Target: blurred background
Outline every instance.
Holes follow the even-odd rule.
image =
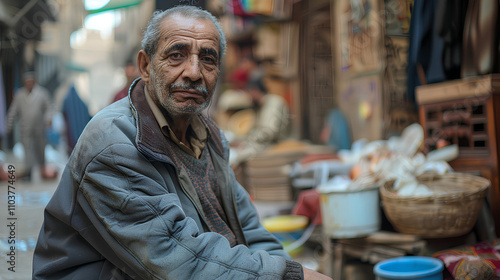
[[[252,196],[263,218],[277,213],[290,213],[300,199],[301,190],[315,188],[337,173],[354,179],[374,165],[367,168],[358,160],[375,151],[360,153],[353,150],[364,144],[402,136],[399,150],[391,152],[414,156],[417,152],[425,154],[450,145],[455,149],[443,157],[457,170],[485,177],[493,182],[489,192],[491,222],[486,226],[493,237],[500,232],[500,194],[498,182],[497,128],[498,116],[492,112],[499,103],[496,96],[500,63],[498,1],[446,0],[433,1],[393,0],[0,0],[0,164],[5,172],[11,164],[19,171],[17,181],[20,224],[19,235],[20,272],[14,275],[0,268],[0,279],[30,279],[32,250],[41,224],[41,214],[57,184],[62,169],[85,124],[100,110],[126,95],[130,83],[137,77],[136,60],[144,27],[153,12],[181,4],[198,6],[213,13],[222,23],[228,45],[215,94],[208,113],[224,131],[232,147],[231,159],[237,177]],[[24,86],[23,74],[33,71],[36,82],[49,91],[51,117],[46,130],[46,165],[21,176],[25,152],[21,144],[19,128],[16,124],[12,133],[7,133],[7,114],[19,89]],[[281,105],[280,116],[269,115],[262,121],[263,106],[250,91],[259,88]],[[287,136],[271,138],[265,122],[272,119],[281,125]],[[0,227],[0,250],[7,235],[4,227]],[[315,166],[305,164],[326,160],[327,164]],[[6,185],[8,175],[4,172],[1,183]],[[6,218],[7,212],[0,209],[0,217]],[[1,206],[7,201],[3,192]]]
[[[391,69],[397,67],[405,69],[407,62],[409,25],[412,1],[374,1],[357,1],[285,0],[278,1],[180,0],[157,1],[148,0],[1,0],[0,4],[1,68],[1,116],[5,115],[17,88],[23,87],[22,74],[34,70],[38,84],[48,89],[54,104],[54,112],[61,111],[63,101],[72,84],[92,115],[113,101],[113,95],[127,83],[124,67],[128,61],[135,62],[144,26],[155,9],[163,9],[180,4],[193,4],[209,10],[221,20],[228,40],[228,47],[218,91],[222,92],[234,82],[230,75],[240,66],[242,58],[251,56],[266,65],[265,77],[268,91],[283,96],[290,108],[294,137],[319,142],[325,117],[332,108],[339,108],[346,112],[353,128],[353,138],[379,139],[393,131],[397,132],[414,118],[414,107],[405,87],[406,78],[403,72]],[[16,138],[7,139],[4,127],[0,131],[3,149],[11,149]],[[408,117],[401,116],[397,122],[390,119],[396,103],[399,109],[405,105],[411,110],[400,110]],[[385,76],[392,82],[383,89],[382,83]],[[352,32],[360,38],[349,38]],[[211,109],[217,111],[215,103]]]

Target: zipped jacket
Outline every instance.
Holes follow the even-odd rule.
[[[82,134],[67,164],[58,187],[44,212],[44,220],[33,258],[33,279],[204,279],[302,279],[302,267],[291,260],[277,239],[260,224],[257,212],[244,188],[236,181],[228,160],[228,145],[221,131],[207,117],[199,116],[209,129],[210,138],[207,145],[217,174],[217,183],[221,190],[223,207],[227,216],[229,225],[240,243],[232,248],[227,239],[223,236],[208,230],[198,197],[185,171],[175,165],[165,152],[165,140],[144,96],[144,83],[139,78],[131,86],[129,97],[116,102],[102,110],[92,118]]]

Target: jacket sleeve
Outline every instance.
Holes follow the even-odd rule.
[[[302,265],[292,260],[289,254],[284,251],[280,242],[275,238],[273,234],[263,227],[259,220],[258,213],[250,199],[248,194],[240,184],[234,179],[234,173],[231,172],[236,190],[236,197],[239,216],[248,245],[251,252],[265,251],[272,255],[280,256],[286,259],[286,264],[285,273],[282,279],[289,279],[298,280],[303,279],[303,272]]]
[[[284,251],[282,245],[275,236],[262,226],[258,213],[254,205],[250,199],[248,192],[240,185],[236,179],[233,171],[228,161],[229,171],[231,181],[234,191],[236,203],[238,211],[238,215],[245,237],[247,245],[251,252],[257,252],[260,250],[264,251],[272,255],[280,256],[286,259],[286,264],[285,273],[282,279],[293,280],[298,280],[303,279],[303,270],[302,265],[292,260],[289,254]],[[226,154],[226,158],[229,158],[229,145],[221,130],[221,137]]]
[[[251,251],[254,252],[260,250],[266,251],[274,255],[279,255],[291,261],[291,257],[283,249],[283,247],[273,234],[263,227],[260,221],[257,210],[251,201],[247,192],[234,178],[234,173],[231,172],[234,186],[235,184],[235,193],[238,210],[238,216],[242,225],[246,240]]]
[[[165,187],[164,177],[160,176],[154,167],[138,152],[125,153],[122,151],[134,151],[135,147],[130,144],[121,144],[117,143],[108,147],[96,156],[85,168],[84,174],[80,180],[77,198],[78,203],[93,224],[101,239],[111,246],[114,252],[100,251],[102,255],[113,262],[113,258],[118,258],[117,263],[125,263],[124,271],[130,275],[135,275],[145,279],[282,279],[287,272],[287,261],[280,254],[272,255],[256,248],[265,247],[252,240],[251,250],[242,244],[231,248],[227,239],[216,233],[200,233],[195,221],[185,215],[178,197],[175,193],[168,193]],[[248,223],[247,229],[255,227],[256,233],[260,230],[257,225]],[[273,249],[276,253],[279,249],[275,244]],[[98,250],[98,244],[91,244]],[[87,240],[93,239],[82,236]]]

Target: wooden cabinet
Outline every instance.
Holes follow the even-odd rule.
[[[450,163],[457,172],[469,172],[488,178],[491,182],[491,187],[489,193],[489,198],[491,210],[495,223],[496,234],[500,237],[500,194],[499,177],[500,126],[500,74],[491,74],[417,87],[416,96],[419,107],[419,117],[425,133],[424,148],[429,151],[435,149],[439,140],[443,139],[459,146],[459,157]]]

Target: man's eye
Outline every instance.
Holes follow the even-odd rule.
[[[170,58],[175,60],[183,58],[181,57],[183,56],[179,53],[172,53],[174,54],[170,54],[169,57]]]
[[[206,63],[211,64],[216,64],[216,60],[213,58],[208,56],[206,57],[202,57],[201,60]]]

